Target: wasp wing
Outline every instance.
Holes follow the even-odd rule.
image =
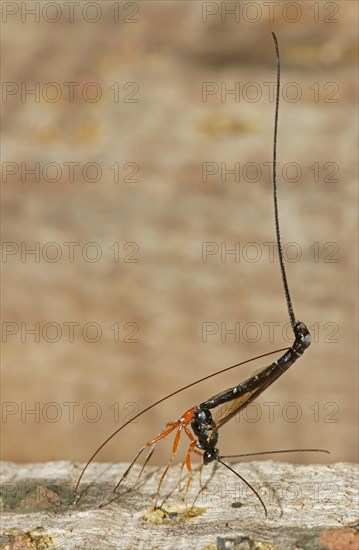
[[[213,416],[214,421],[217,429],[218,429],[226,423],[242,410],[247,407],[249,403],[255,399],[257,391],[253,392],[247,392],[240,396],[225,404],[219,405],[218,409]]]

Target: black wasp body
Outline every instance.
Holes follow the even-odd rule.
[[[310,346],[311,340],[311,336],[309,331],[305,324],[301,322],[297,322],[294,327],[295,340],[293,344],[279,359],[263,369],[258,373],[238,385],[224,391],[216,395],[197,406],[194,411],[194,418],[191,424],[192,429],[197,438],[196,447],[204,452],[203,457],[203,463],[206,464],[218,459],[220,455],[219,450],[216,446],[218,441],[219,435],[218,431],[220,427],[242,409],[249,405],[253,401],[270,385],[289,368],[304,352]],[[210,410],[216,408],[229,402],[231,405],[227,411],[215,421]]]

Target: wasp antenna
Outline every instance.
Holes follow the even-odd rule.
[[[264,510],[266,518],[268,516],[267,511],[267,509],[262,499],[258,493],[250,483],[231,467],[220,459],[224,457],[218,457],[216,460],[232,472],[246,484],[252,491],[257,497],[261,504]]]
[[[278,125],[279,109],[280,87],[280,61],[279,48],[277,38],[274,32],[272,32],[273,40],[274,40],[277,66],[277,77],[275,110],[274,125],[273,154],[273,167],[272,171],[273,183],[273,192],[274,212],[277,246],[282,282],[284,290],[286,302],[291,324],[293,329],[296,325],[296,321],[293,309],[284,263],[282,248],[279,221],[279,213],[277,191],[277,167],[276,163],[277,159],[277,147]]]
[[[270,454],[279,454],[283,453],[302,452],[318,452],[323,453],[330,454],[329,450],[321,449],[307,448],[309,449],[296,449],[274,450],[266,451],[251,453],[246,453],[235,455],[229,455],[221,456],[218,458],[224,459],[237,458],[257,456],[265,455]]]

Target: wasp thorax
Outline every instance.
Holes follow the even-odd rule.
[[[206,464],[214,460],[218,457],[219,451],[215,448],[218,441],[218,431],[216,430],[216,426],[211,413],[208,409],[204,409],[199,405],[195,410],[194,418],[191,424],[192,429],[197,438],[196,447],[204,451],[203,460],[205,465]]]

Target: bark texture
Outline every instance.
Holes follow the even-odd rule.
[[[345,463],[329,465],[292,465],[270,461],[237,464],[233,467],[252,484],[263,500],[268,510],[267,518],[259,501],[251,491],[230,472],[218,467],[215,472],[210,465],[204,469],[202,479],[205,489],[199,492],[199,476],[195,470],[187,497],[187,510],[183,491],[178,490],[179,467],[171,468],[161,489],[162,509],[153,510],[155,496],[162,468],[147,468],[137,489],[124,493],[135,481],[140,467],[135,467],[117,500],[101,509],[97,506],[113,497],[113,489],[127,465],[94,463],[86,473],[80,487],[78,503],[74,505],[72,493],[82,467],[69,462],[55,462],[40,464],[22,464],[2,463],[2,532],[0,538],[0,549],[27,548],[41,549],[58,548],[65,550],[123,549],[274,550],[302,549],[307,550],[357,550],[359,546],[359,533],[355,523],[358,517],[358,474],[356,465]],[[187,485],[184,477],[182,486]]]

